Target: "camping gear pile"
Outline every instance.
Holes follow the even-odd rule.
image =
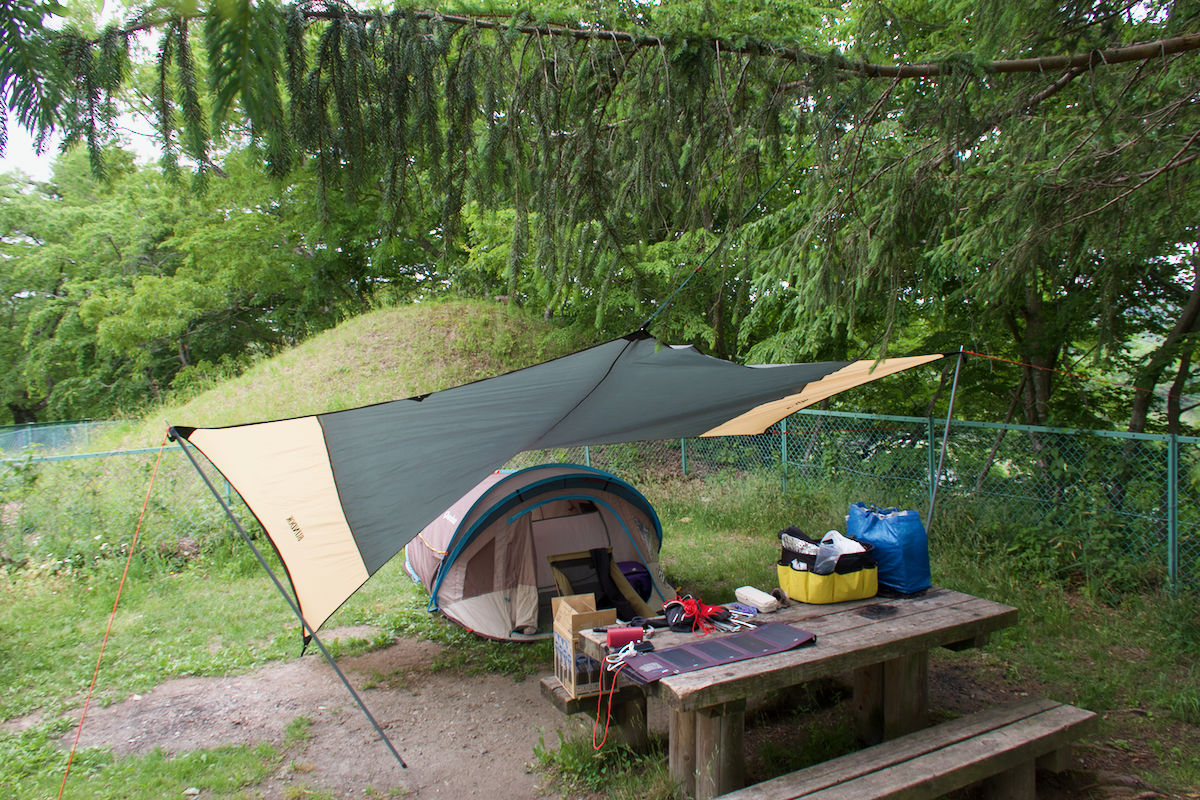
[[[780,589],[789,599],[804,603],[823,604],[874,597],[881,588],[898,595],[911,595],[925,591],[932,586],[927,535],[918,512],[879,507],[859,502],[852,505],[847,516],[847,533],[830,530],[819,541],[811,538],[795,525],[778,532],[782,554],[777,564]]]

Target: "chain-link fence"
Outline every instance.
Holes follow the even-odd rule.
[[[672,476],[761,473],[778,476],[782,488],[827,488],[855,501],[920,510],[923,520],[936,508],[933,524],[952,519],[957,530],[964,525],[1026,557],[1035,557],[1055,568],[1085,575],[1103,574],[1116,590],[1164,586],[1196,589],[1200,581],[1200,438],[1071,430],[920,418],[800,411],[764,435],[593,446],[521,454],[506,466],[517,468],[543,462],[574,462],[599,467],[641,484]],[[14,459],[6,449],[0,456],[0,558],[12,561],[36,552],[69,568],[103,556],[103,548],[121,548],[136,524],[159,450],[155,449],[83,455],[43,455],[40,449]],[[184,558],[200,539],[234,529],[177,445],[164,449],[143,529],[144,540],[163,558]],[[199,461],[251,533],[257,525],[234,491],[200,455]],[[36,519],[36,530],[20,521]]]
[[[958,526],[967,525],[1013,552],[1036,558],[1051,568],[1083,575],[1102,575],[1114,591],[1161,586],[1200,588],[1200,438],[1047,428],[912,417],[798,411],[763,435],[612,445],[523,454],[507,466],[519,467],[550,460],[586,463],[640,482],[670,475],[702,477],[718,473],[775,472],[783,486],[831,489],[850,500],[919,510],[924,520],[954,515]]]
[[[102,422],[83,420],[79,421],[0,426],[0,458],[9,458],[24,452],[36,452],[42,454],[60,454],[70,452],[86,452],[92,448],[93,440],[112,428],[124,426],[124,423]]]

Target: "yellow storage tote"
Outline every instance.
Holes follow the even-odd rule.
[[[816,561],[817,542],[813,542],[794,526],[779,533],[783,550],[777,567],[780,588],[794,601],[815,604],[825,604],[872,597],[878,593],[878,571],[875,561],[873,548],[869,543],[861,542],[866,552],[844,554],[839,556],[833,574],[819,575],[812,571]]]

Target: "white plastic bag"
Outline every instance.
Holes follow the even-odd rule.
[[[844,554],[865,552],[865,548],[857,542],[844,536],[836,530],[829,530],[821,540],[813,571],[817,575],[828,575],[834,573],[839,557]]]

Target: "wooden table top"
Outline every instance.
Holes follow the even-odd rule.
[[[1016,624],[1018,611],[1013,607],[936,586],[918,598],[896,598],[880,597],[827,605],[794,604],[773,613],[759,615],[759,620],[790,624],[816,634],[816,644],[788,651],[667,677],[647,685],[646,692],[676,710],[688,711],[744,699],[754,694],[790,686],[942,646],[961,648],[985,644],[989,633]],[[657,629],[651,639],[657,650],[699,640],[693,634]],[[583,648],[594,655],[602,653],[606,634],[588,631],[581,634]],[[713,639],[732,634],[709,634]]]

